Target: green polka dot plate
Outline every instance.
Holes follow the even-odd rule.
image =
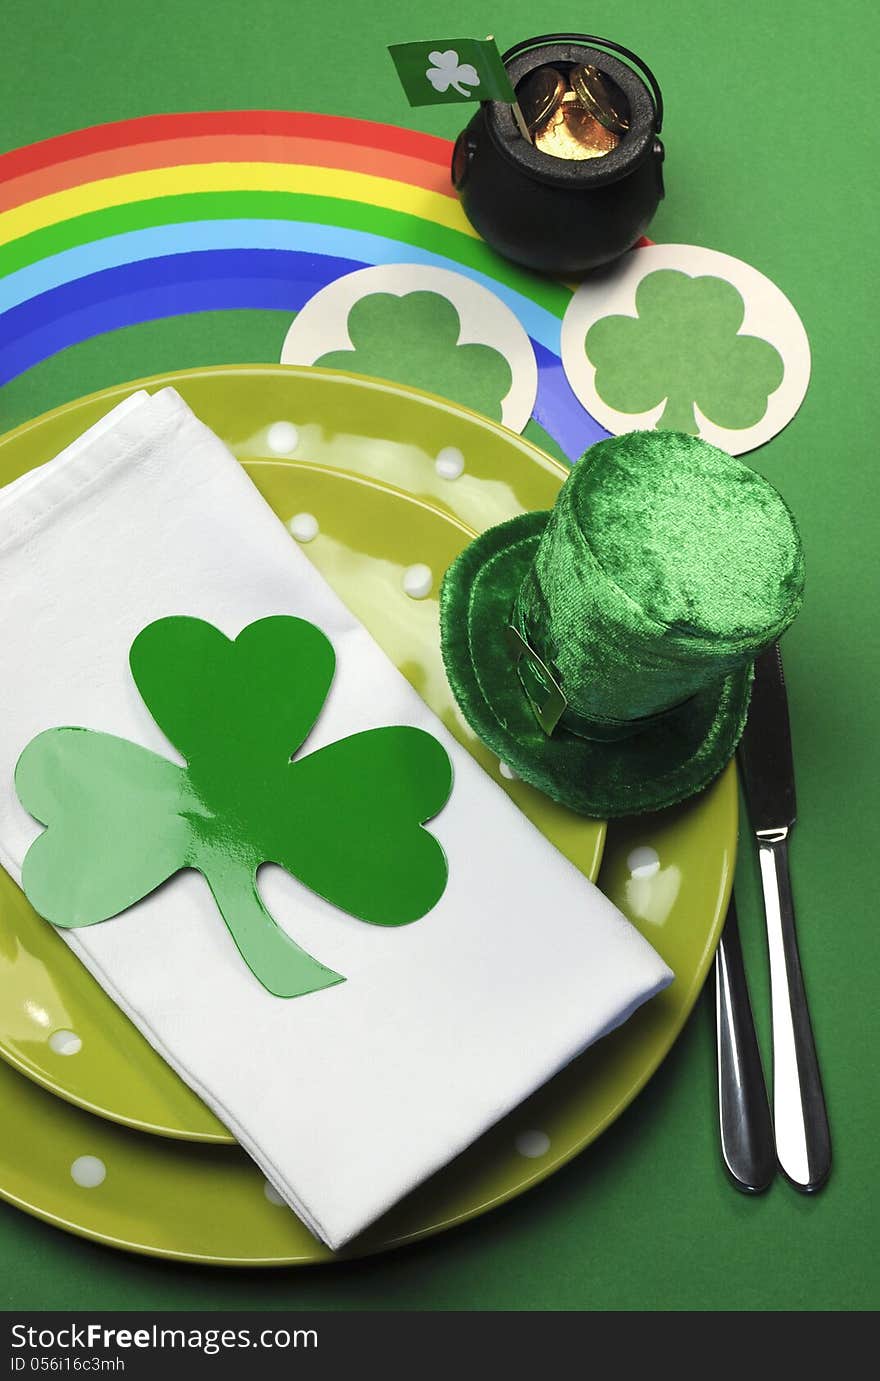
[[[720,931],[734,864],[737,805],[732,767],[700,798],[672,811],[606,828],[557,807],[519,781],[471,736],[448,690],[439,653],[437,592],[443,570],[477,531],[529,509],[550,507],[567,470],[526,440],[478,416],[416,391],[329,371],[256,365],[163,375],[96,393],[24,425],[0,440],[0,485],[44,462],[135,388],[172,385],[233,451],[295,539],[433,709],[553,843],[585,873],[601,886],[654,944],[677,974],[673,985],[546,1086],[344,1252],[350,1256],[419,1238],[485,1211],[542,1179],[588,1144],[627,1106],[669,1050],[700,992]],[[94,1239],[140,1252],[222,1263],[275,1264],[323,1260],[330,1255],[274,1196],[219,1122],[160,1060],[8,878],[0,871],[0,1104],[17,1133],[0,1150],[0,1195],[37,1216]]]

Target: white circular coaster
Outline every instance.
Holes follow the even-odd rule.
[[[490,290],[461,273],[424,265],[391,264],[362,268],[323,287],[307,302],[294,319],[281,349],[281,364],[322,365],[420,387],[475,409],[520,433],[532,415],[538,387],[537,363],[529,336],[512,310]]]
[[[803,401],[810,378],[810,349],[806,331],[794,307],[774,283],[742,260],[706,248],[684,245],[652,245],[630,251],[615,267],[578,287],[563,318],[561,340],[564,371],[578,400],[596,420],[613,433],[662,428],[692,432],[732,454],[742,454],[763,444],[789,423]]]

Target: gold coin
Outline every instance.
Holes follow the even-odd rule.
[[[619,136],[608,129],[574,101],[565,100],[547,122],[534,133],[535,146],[547,155],[570,160],[585,160],[604,156],[613,150],[619,142]]]
[[[573,68],[570,74],[570,84],[582,106],[605,128],[619,134],[629,129],[629,108],[625,95],[613,81],[594,66],[588,64]]]
[[[566,91],[566,84],[561,74],[554,68],[547,66],[534,69],[518,84],[516,92],[518,102],[528,129],[532,132],[550,118],[558,108]]]

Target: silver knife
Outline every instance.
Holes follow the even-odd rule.
[[[796,819],[795,786],[787,700],[779,645],[773,644],[759,656],[746,729],[739,750],[739,762],[751,825],[756,837],[764,899],[769,950],[773,1049],[773,1109],[777,1155],[781,1169],[796,1188],[808,1194],[822,1188],[831,1167],[831,1143],[826,1108],[798,950],[788,859],[788,839]]]

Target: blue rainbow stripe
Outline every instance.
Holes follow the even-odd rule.
[[[591,444],[609,434],[583,409],[570,388],[559,358],[559,320],[518,293],[452,261],[379,236],[291,222],[231,221],[156,228],[117,236],[56,255],[8,276],[2,286],[8,307],[0,318],[0,386],[67,346],[120,327],[195,312],[241,308],[296,312],[321,288],[340,277],[374,263],[417,262],[450,269],[480,282],[509,305],[530,334],[538,363],[539,385],[533,416],[573,461]],[[220,248],[195,250],[192,245],[216,238]],[[177,244],[191,247],[162,255],[148,252]],[[259,242],[246,248],[225,246],[241,237]],[[370,258],[340,256],[342,244]],[[311,247],[290,249],[277,241],[293,242]],[[131,258],[134,240],[143,257]]]

